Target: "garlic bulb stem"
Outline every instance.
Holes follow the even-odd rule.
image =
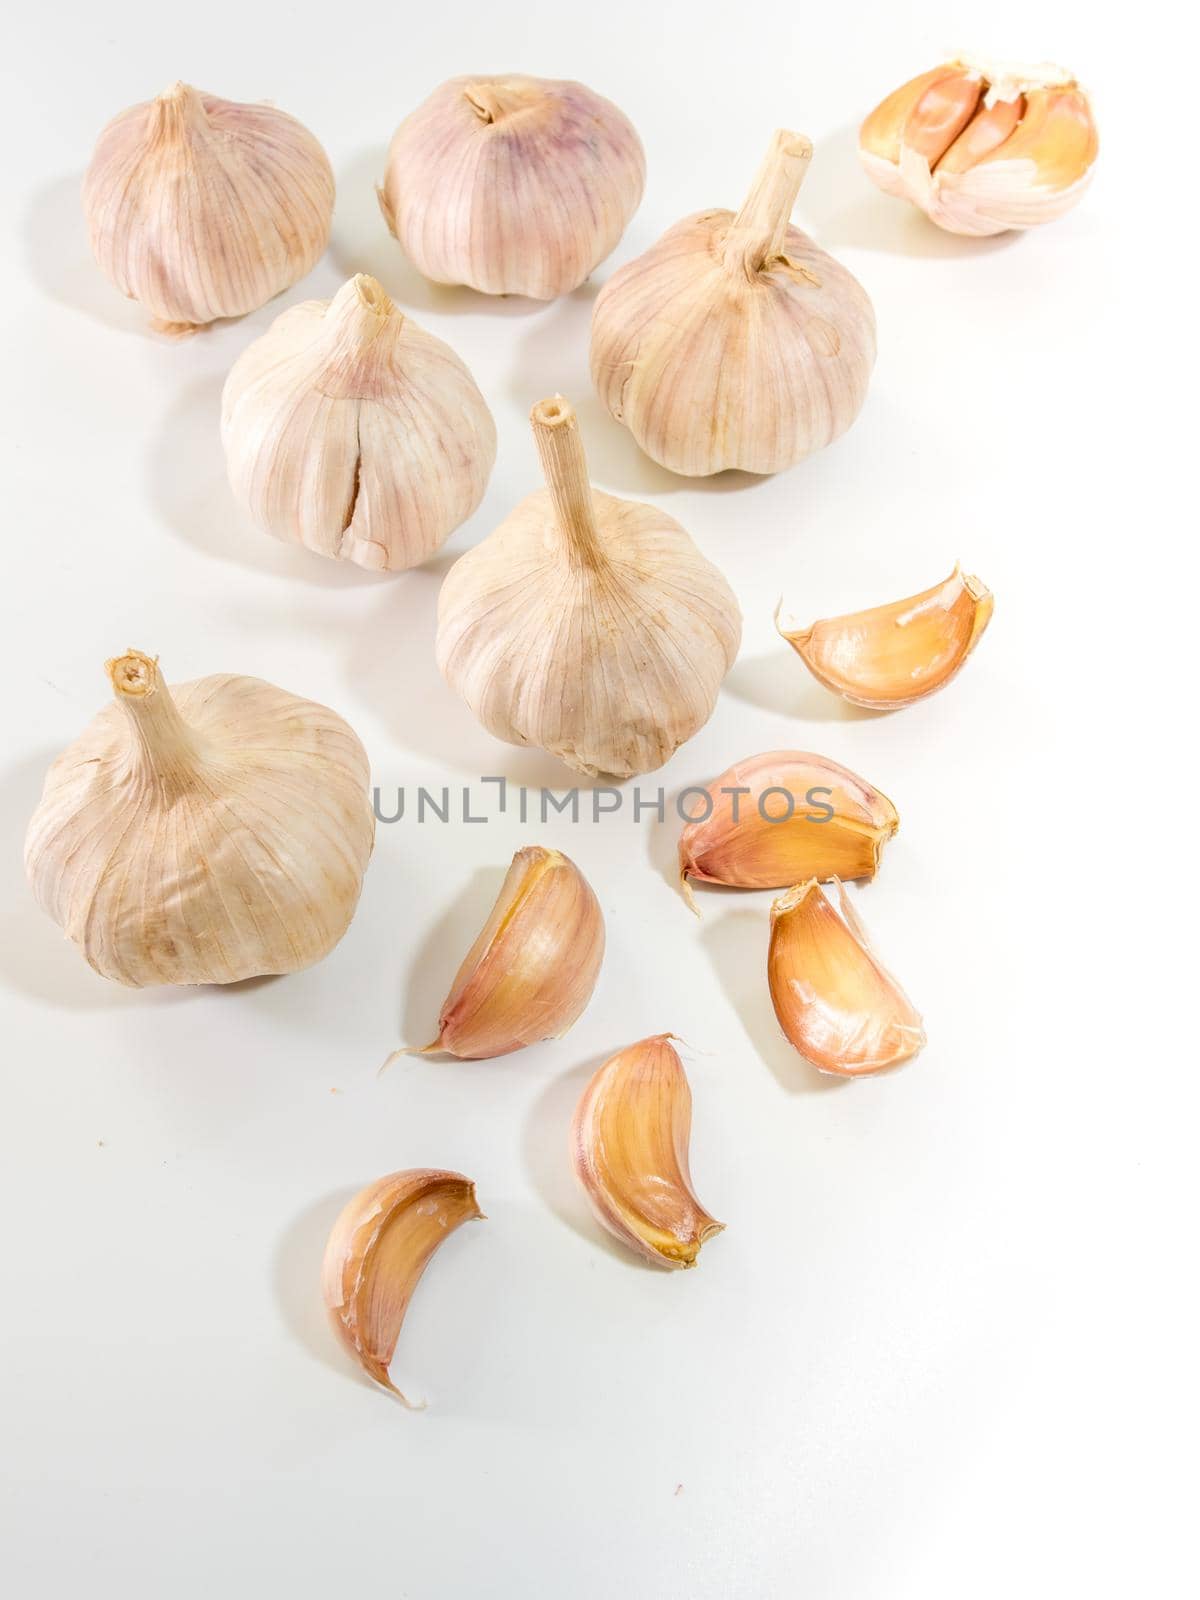
[[[766,264],[783,254],[792,211],[812,157],[814,147],[805,136],[786,130],[778,130],[774,134],[766,156],[756,175],[745,201],[735,217],[724,243],[723,256],[730,269],[743,272],[749,279],[761,272]]]
[[[385,393],[395,362],[395,345],[406,320],[377,281],[360,273],[347,282],[329,304],[322,332],[325,360],[317,369],[312,380],[315,388],[330,399],[374,398]]]
[[[517,112],[529,108],[531,101],[528,92],[524,93],[512,86],[507,86],[501,81],[471,83],[464,91],[466,98],[481,121],[489,125],[497,123]]]
[[[105,663],[117,701],[125,713],[136,741],[130,752],[130,769],[141,784],[154,786],[165,796],[179,793],[191,780],[202,756],[161,677],[156,659],[135,650]]]
[[[540,461],[554,511],[555,520],[573,569],[596,570],[606,564],[576,411],[561,395],[537,403],[531,413],[531,422]]]

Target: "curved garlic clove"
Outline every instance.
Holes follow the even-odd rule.
[[[83,185],[83,205],[91,246],[101,268],[122,293],[148,308],[163,332],[187,333],[218,318],[239,316],[257,308],[307,274],[328,243],[334,199],[334,175],[322,147],[302,124],[273,106],[230,102],[179,83],[165,94],[120,113],[101,133]]]
[[[510,743],[540,747],[586,775],[632,776],[656,769],[707,721],[740,642],[741,616],[731,588],[679,524],[655,507],[610,496],[591,489],[574,409],[557,396],[534,406],[531,420],[548,488],[527,497],[491,535],[465,554],[449,572],[439,595],[437,655],[442,674],[490,732]]]
[[[993,595],[977,577],[964,575],[957,566],[948,579],[915,596],[860,612],[819,621],[804,629],[781,628],[777,609],[776,626],[820,683],[857,705],[881,711],[909,706],[944,687],[959,672],[992,619]]]
[[[588,1005],[598,977],[605,948],[604,920],[596,896],[577,866],[559,851],[530,845],[516,852],[491,914],[463,962],[440,1013],[438,1038],[421,1053],[446,1052],[464,1060],[493,1058],[567,1032]]]
[[[351,728],[335,712],[253,678],[226,674],[166,687],[154,658],[132,651],[106,664],[116,699],[52,765],[26,837],[25,869],[37,900],[100,974],[127,985],[223,983],[306,968],[327,954],[345,933],[356,906],[374,835],[367,755]]]
[[[359,273],[330,301],[309,301],[289,309],[233,364],[222,395],[222,433],[232,491],[263,531],[330,557],[346,559],[371,570],[401,571],[427,560],[480,503],[495,459],[496,433],[491,413],[464,362],[446,345],[401,313],[375,279]]]
[[[649,457],[684,475],[710,475],[732,467],[761,475],[786,469],[832,441],[851,425],[863,405],[875,356],[875,322],[870,300],[855,278],[788,221],[813,150],[807,138],[780,130],[739,213],[715,209],[684,218],[643,255],[616,271],[597,298],[592,322],[591,373],[598,395],[613,417],[627,426]]]
[[[977,237],[1037,225],[1061,215],[1078,201],[1091,178],[1099,141],[1089,99],[1070,74],[1055,66],[1001,68],[960,59],[918,76],[886,98],[865,120],[860,131],[860,155],[867,174],[887,193],[911,200],[945,230]]]
[[[570,1148],[573,1167],[599,1222],[632,1250],[657,1264],[674,1269],[695,1267],[701,1245],[725,1227],[702,1208],[693,1190],[688,1167],[692,1096],[681,1060],[668,1033],[643,1040],[619,1052],[603,1064],[588,1083],[577,1108],[571,1129]]]
[[[379,199],[388,227],[420,271],[438,283],[464,284],[487,294],[518,294],[544,301],[574,290],[613,249],[643,197],[646,158],[636,131],[616,105],[579,83],[513,75],[454,78],[440,87],[396,130]]]
[[[875,875],[884,843],[896,833],[900,822],[895,807],[882,793],[840,764],[821,756],[797,751],[774,751],[737,763],[707,786],[708,803],[704,819],[686,824],[679,841],[680,872],[685,896],[696,910],[688,878],[733,887],[754,889],[783,887],[810,879],[870,879]]]
[[[322,1268],[322,1293],[336,1336],[368,1376],[409,1404],[392,1382],[388,1371],[412,1294],[432,1256],[443,1241],[465,1221],[485,1218],[476,1201],[475,1184],[457,1172],[414,1168],[392,1174],[366,1187],[347,1204],[335,1223],[326,1246]]]
[[[919,1053],[926,1041],[921,1018],[895,981],[877,960],[842,885],[837,883],[838,910],[817,883],[811,880],[779,897],[772,906],[768,970],[770,993],[780,1027],[794,1048],[819,1071],[840,1076],[864,1076],[904,1063]]]

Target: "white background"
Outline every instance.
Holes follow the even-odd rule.
[[[1195,1211],[1194,883],[1194,796],[1179,759],[1194,743],[1194,314],[1197,272],[1188,41],[1145,5],[1108,24],[1094,4],[921,5],[475,4],[257,7],[214,0],[196,9],[127,4],[27,8],[5,37],[3,475],[5,489],[4,1096],[0,1125],[4,1578],[15,1596],[622,1595],[674,1599],[1192,1594]],[[432,655],[436,590],[448,564],[536,485],[528,406],[559,389],[579,404],[596,483],[675,514],[731,578],[746,614],[745,646],[711,722],[663,773],[669,793],[770,747],[814,748],[859,770],[898,803],[903,829],[856,904],[927,1021],[930,1045],[912,1067],[878,1081],[828,1087],[777,1035],[763,975],[769,896],[704,893],[697,924],[670,883],[674,825],[381,827],[359,914],[340,948],[311,973],[223,992],[129,992],[99,979],[30,902],[19,847],[46,765],[105,701],[104,658],[132,645],[159,654],[169,680],[232,669],[333,704],[364,737],[379,785],[563,778],[553,761],[494,743],[440,683]],[[683,213],[739,201],[775,126],[802,128],[817,147],[796,220],[858,273],[878,310],[879,360],[866,409],[842,442],[776,480],[686,483],[652,466],[588,395],[585,343],[595,288]],[[288,303],[329,293],[364,269],[467,360],[497,416],[500,454],[485,504],[427,570],[386,580],[347,570],[257,536],[229,502],[217,432],[218,394],[230,362]],[[581,291],[551,306],[495,302],[421,282],[383,229],[372,191],[393,125],[446,75],[508,69],[584,78],[632,116],[649,151],[646,200],[614,256]],[[156,340],[90,261],[78,211],[78,182],[101,124],[181,77],[233,99],[274,98],[328,148],[340,183],[332,246],[311,277],[253,316],[178,345]],[[874,190],[856,168],[854,125],[893,86],[961,47],[1066,61],[1095,92],[1103,143],[1095,185],[1075,213],[1038,233],[958,241]],[[538,838],[568,849],[599,889],[610,949],[592,1006],[567,1038],[492,1064],[406,1061],[375,1076],[393,1044],[429,1038],[442,995],[517,845]],[[695,1100],[693,1169],[700,1196],[729,1226],[688,1275],[644,1271],[592,1225],[565,1164],[565,1127],[585,1075],[616,1046],[667,1028],[685,1036]],[[416,1293],[394,1372],[430,1408],[411,1415],[356,1378],[326,1332],[316,1284],[324,1234],[346,1196],[384,1171],[428,1163],[470,1173],[489,1218],[449,1240]],[[995,590],[993,627],[951,690],[890,718],[855,713],[819,690],[771,628],[778,594],[809,618],[913,593],[959,559]]]

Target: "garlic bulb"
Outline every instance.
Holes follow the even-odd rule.
[[[541,747],[583,774],[628,777],[657,768],[707,720],[740,641],[741,615],[730,587],[675,521],[654,507],[591,490],[574,409],[558,396],[534,406],[531,421],[548,487],[524,499],[495,532],[457,561],[440,590],[437,657],[445,677],[490,732],[509,743]]]
[[[1062,215],[1079,200],[1090,180],[1098,149],[1098,138],[1089,98],[1070,74],[1056,66],[999,67],[960,58],[918,76],[887,97],[866,119],[860,131],[860,155],[866,172],[884,192],[912,201],[943,229],[965,235],[984,236],[1043,223]]]
[[[177,83],[170,91],[121,113],[102,130],[83,187],[83,205],[92,249],[102,269],[121,292],[146,307],[162,331],[183,334],[219,318],[240,316],[262,305],[306,274],[319,258],[329,238],[334,197],[334,176],[322,147],[298,121],[270,105],[237,104]]]
[[[439,1036],[423,1053],[444,1051],[463,1059],[493,1058],[545,1039],[562,1037],[580,1016],[591,998],[603,958],[606,930],[597,898],[578,867],[559,851],[529,845],[516,853],[489,918],[463,961],[439,1016]]]
[[[946,685],[960,671],[988,625],[993,611],[993,595],[977,577],[964,575],[957,566],[948,579],[917,595],[860,612],[815,622],[805,629],[781,628],[776,610],[776,627],[822,684],[854,704],[880,711],[910,706]]]
[[[392,1174],[363,1189],[347,1204],[335,1223],[326,1246],[322,1268],[322,1293],[336,1336],[365,1372],[408,1406],[411,1402],[393,1385],[388,1371],[411,1297],[430,1259],[446,1238],[466,1221],[483,1219],[472,1182],[457,1172],[414,1168]]]
[[[517,294],[545,301],[574,290],[613,249],[641,200],[645,178],[645,156],[635,129],[615,105],[579,83],[512,75],[455,78],[443,84],[400,125],[392,141],[379,199],[387,225],[421,273],[440,283],[463,284],[488,294]]]
[[[480,504],[495,459],[496,435],[491,414],[467,368],[448,346],[401,313],[374,278],[357,274],[329,301],[309,301],[286,310],[235,362],[222,393],[222,432],[232,489],[262,530],[327,556],[345,559],[372,570],[400,571],[425,561]]]
[[[688,879],[750,889],[783,887],[809,879],[871,879],[876,874],[883,845],[898,830],[899,818],[890,800],[848,769],[826,758],[799,751],[774,751],[737,763],[706,787],[708,800],[704,816],[685,826],[679,844],[681,880],[688,903],[697,910]]]
[[[669,1035],[659,1035],[627,1047],[606,1061],[589,1081],[577,1108],[569,1140],[573,1167],[599,1222],[624,1244],[655,1264],[674,1269],[694,1268],[702,1244],[724,1228],[700,1204],[690,1183],[689,1156],[692,1098],[685,1071]]]
[[[660,464],[683,475],[710,475],[732,467],[763,475],[790,467],[845,432],[861,410],[875,356],[875,324],[870,300],[855,278],[788,221],[813,150],[807,138],[782,130],[776,134],[741,211],[710,210],[689,216],[669,230],[649,251],[617,271],[596,299],[591,336],[591,373],[598,395],[612,415],[629,428],[643,450]]]
[[[106,664],[116,699],[52,765],[26,837],[26,870],[36,898],[100,974],[127,985],[222,983],[305,968],[326,955],[342,937],[353,915],[374,838],[366,753],[354,733],[336,713],[254,678],[224,674],[166,688],[154,658],[132,651]]]

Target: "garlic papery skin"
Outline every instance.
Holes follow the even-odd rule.
[[[1078,202],[1090,181],[1098,149],[1098,137],[1089,97],[1069,73],[1055,66],[1015,67],[958,59],[918,76],[887,97],[865,120],[860,131],[860,156],[867,174],[886,193],[912,201],[945,231],[981,237],[1032,226],[1056,219]]]
[[[695,1267],[702,1243],[725,1228],[700,1205],[692,1186],[689,1167],[692,1098],[684,1067],[668,1033],[634,1043],[608,1059],[591,1078],[578,1104],[569,1137],[572,1165],[599,1222],[624,1244],[649,1261],[674,1270]]]
[[[534,406],[531,421],[548,488],[528,496],[493,533],[455,563],[439,595],[437,657],[445,678],[490,732],[511,744],[539,746],[587,776],[629,777],[656,769],[707,721],[740,642],[741,617],[733,591],[680,525],[656,507],[611,496],[591,489],[574,409],[559,396]]]
[[[243,316],[293,284],[311,269],[328,243],[334,199],[334,177],[325,151],[302,124],[272,106],[228,101],[179,83],[165,94],[123,112],[103,129],[83,184],[83,205],[91,246],[101,268],[121,292],[146,307],[162,331],[179,334],[221,318]]]
[[[850,426],[862,408],[876,351],[874,314],[866,293],[851,274],[788,221],[812,153],[811,143],[797,133],[777,132],[741,211],[712,210],[691,215],[669,230],[649,251],[616,272],[596,299],[591,335],[591,375],[601,401],[655,461],[684,476],[708,475],[732,468],[763,475],[789,468],[836,438]]]
[[[430,1259],[445,1239],[465,1222],[485,1218],[476,1201],[475,1184],[457,1172],[432,1169],[413,1169],[394,1173],[366,1187],[347,1204],[334,1225],[324,1252],[321,1283],[323,1298],[338,1340],[368,1375],[407,1405],[411,1404],[392,1382],[388,1371],[411,1297]]]
[[[349,726],[335,712],[251,677],[219,674],[166,688],[155,658],[132,651],[106,664],[116,699],[52,765],[25,841],[26,871],[36,898],[98,973],[128,986],[221,983],[300,970],[324,957],[342,937],[355,910],[374,835],[366,752]]]
[[[495,459],[497,434],[490,411],[466,366],[449,347],[402,314],[374,278],[357,274],[329,301],[311,301],[290,308],[242,354],[228,375],[222,397],[222,431],[230,482],[236,497],[263,531],[318,553],[377,571],[401,571],[425,561],[480,504]]]
[[[445,1052],[463,1059],[493,1058],[566,1033],[586,1008],[598,978],[605,947],[605,926],[597,897],[578,867],[560,851],[529,845],[516,852],[491,913],[461,965],[440,1013],[438,1038],[421,1053]]]
[[[776,626],[821,684],[858,706],[878,710],[897,709],[911,705],[944,687],[960,671],[988,625],[993,609],[993,595],[977,577],[963,574],[957,565],[948,579],[917,595],[857,613],[817,621],[807,628],[789,629],[781,626],[776,612]]]
[[[770,992],[779,1025],[794,1048],[820,1072],[844,1077],[865,1076],[902,1064],[917,1054],[926,1042],[921,1018],[894,979],[878,961],[841,883],[836,883],[837,909],[815,880],[790,889],[772,904],[768,972]]]
[[[641,200],[645,179],[645,152],[633,126],[616,106],[580,83],[516,75],[457,77],[443,84],[395,131],[379,200],[388,227],[420,272],[438,283],[466,285],[489,295],[515,294],[545,301],[570,292],[612,251]]]
[[[679,845],[681,883],[689,904],[697,910],[688,879],[746,889],[780,888],[811,879],[873,879],[884,843],[896,833],[900,821],[893,803],[877,789],[840,764],[822,756],[800,751],[773,751],[738,762],[707,786],[707,805],[688,800],[699,819],[684,826]]]

